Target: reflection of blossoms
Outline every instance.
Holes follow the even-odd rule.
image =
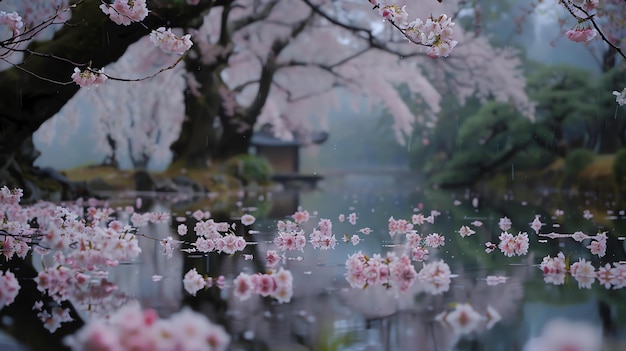
[[[613,287],[613,289],[620,289],[626,287],[626,264],[620,263],[613,263],[613,267],[608,263],[604,266],[599,268],[596,273],[596,276],[599,282],[607,289]]]
[[[548,322],[544,327],[540,336],[530,339],[523,348],[523,351],[569,350],[584,351],[600,351],[602,348],[602,337],[601,330],[586,322],[575,322],[562,319],[556,319]]]
[[[150,309],[142,310],[138,304],[130,304],[120,309],[107,321],[100,319],[94,319],[84,326],[75,334],[66,338],[64,342],[73,351],[108,350],[178,350],[182,351],[201,350],[210,350],[221,351],[225,350],[230,342],[230,338],[223,328],[210,322],[205,316],[186,308],[179,312],[172,315],[167,319],[160,319],[156,311]]]
[[[249,299],[253,293],[265,297],[269,296],[281,303],[289,303],[293,294],[293,277],[290,271],[280,268],[278,271],[267,274],[260,273],[252,275],[247,274],[242,272],[237,276],[233,282],[234,288],[234,296],[241,301]]]
[[[424,284],[426,292],[435,295],[448,291],[451,283],[451,272],[449,266],[442,260],[437,261],[425,264],[418,274],[417,277],[420,282]]]
[[[591,263],[583,258],[580,258],[578,262],[573,263],[570,268],[570,274],[575,278],[578,283],[579,288],[585,288],[589,289],[595,280],[595,269]]]
[[[498,276],[490,275],[485,278],[487,285],[492,286],[493,286],[505,283],[508,279],[508,277],[504,276]]]
[[[505,232],[509,230],[510,229],[512,224],[511,220],[507,217],[501,217],[498,224],[500,229]]]
[[[390,288],[394,288],[401,292],[407,291],[413,284],[417,276],[417,274],[408,256],[404,254],[398,256],[390,251],[385,259],[379,254],[374,254],[371,258],[360,251],[349,256],[346,262],[347,271],[345,275],[348,282],[353,288],[367,288],[368,286],[381,285]]]
[[[455,333],[461,335],[466,335],[476,330],[486,318],[475,310],[473,308],[470,304],[462,303],[457,303],[453,311],[445,311],[436,316],[435,319],[453,328]]]

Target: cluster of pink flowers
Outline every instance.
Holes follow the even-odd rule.
[[[99,8],[115,23],[119,25],[123,25],[127,26],[134,22],[141,22],[148,14],[148,10],[146,4],[146,0],[116,0],[111,4],[102,3]]]
[[[385,259],[379,254],[374,254],[371,258],[360,251],[350,255],[346,262],[347,271],[345,275],[348,282],[353,288],[365,288],[369,286],[380,285],[384,286],[388,288],[393,288],[401,292],[407,291],[413,284],[417,277],[417,273],[414,268],[409,257],[403,254],[399,257],[390,251]]]
[[[283,261],[283,257],[279,255],[278,254],[275,250],[268,250],[266,253],[266,266],[270,268],[276,267],[277,265]]]
[[[62,323],[70,322],[74,320],[71,316],[69,308],[62,308],[58,306],[52,307],[49,311],[43,308],[43,304],[41,301],[37,301],[33,307],[33,310],[38,310],[37,316],[42,322],[44,326],[50,333],[54,333],[59,327],[60,329]]]
[[[180,37],[172,33],[170,29],[166,29],[165,27],[161,27],[156,30],[153,30],[150,35],[150,39],[154,45],[158,47],[165,52],[181,55],[190,49],[193,44],[190,39],[191,35],[187,34]]]
[[[214,285],[221,289],[225,286],[225,279],[223,276],[219,276],[216,280],[211,277],[204,277],[198,273],[196,269],[192,268],[184,275],[183,282],[184,289],[191,295],[196,296],[196,294],[199,290],[212,287]]]
[[[336,245],[337,241],[332,231],[332,222],[328,219],[320,219],[316,229],[314,229],[310,236],[310,241],[312,245],[315,249],[334,249]]]
[[[0,310],[5,306],[9,305],[13,303],[20,289],[19,283],[15,276],[11,271],[8,270],[4,272],[0,270]]]
[[[73,351],[106,350],[120,350],[155,351],[164,350],[195,351],[199,350],[212,351],[219,351],[226,350],[230,342],[230,337],[221,326],[211,323],[205,316],[186,308],[179,312],[172,315],[167,319],[160,319],[156,311],[151,309],[142,310],[138,304],[128,304],[114,313],[109,320],[97,319],[91,320],[75,334],[66,338],[64,342]]]
[[[518,235],[514,236],[510,233],[506,232],[502,232],[499,237],[500,242],[498,245],[498,247],[505,256],[510,257],[517,255],[519,256],[527,254],[529,249],[529,239],[527,233],[523,232],[518,233]],[[486,246],[490,249],[490,244]]]
[[[82,87],[98,86],[106,81],[108,77],[107,76],[102,69],[96,71],[89,68],[81,71],[78,67],[74,67],[74,72],[71,76],[72,80],[77,84]]]
[[[566,31],[566,35],[571,41],[578,42],[588,42],[592,40],[597,37],[598,33],[596,29],[588,26],[583,26],[579,24],[571,30]]]
[[[290,271],[282,268],[277,271],[266,273],[249,274],[242,272],[234,279],[233,284],[234,296],[241,301],[249,299],[254,293],[264,297],[271,297],[282,303],[289,303],[293,294],[293,277]]]
[[[279,250],[283,251],[294,250],[298,250],[303,251],[307,241],[303,230],[294,230],[292,231],[279,231],[277,236],[274,239],[274,244],[276,244]]]
[[[596,273],[596,276],[600,284],[601,284],[606,288],[620,289],[626,287],[626,263],[619,263],[615,262],[617,263],[613,263],[613,267],[608,263],[598,269]]]
[[[441,56],[447,57],[458,43],[458,42],[452,39],[453,27],[455,24],[447,15],[443,14],[436,18],[432,17],[428,18],[425,22],[418,18],[414,21],[408,24],[405,30],[405,35],[412,41],[429,47],[427,55],[432,58],[437,58]]]
[[[246,246],[247,244],[244,238],[229,232],[231,227],[227,222],[214,222],[211,218],[210,220],[197,222],[194,228],[195,233],[198,237],[192,245],[196,248],[193,250],[206,253],[214,251],[222,252],[228,254],[233,254],[238,251],[242,251]],[[221,232],[227,232],[223,236]]]
[[[405,245],[408,251],[410,251],[412,260],[420,262],[427,260],[429,254],[428,247],[437,248],[445,245],[445,237],[437,233],[432,233],[423,238],[417,232],[413,231],[406,234],[407,241]]]
[[[388,228],[389,234],[392,238],[393,237],[397,234],[405,234],[411,232],[413,229],[413,224],[405,219],[402,219],[396,220],[393,216],[389,218],[388,223]]]
[[[595,239],[591,241],[591,243],[585,248],[588,248],[592,254],[596,255],[599,257],[604,257],[606,253],[607,243],[607,239],[608,239],[606,231],[601,233],[599,233],[595,236],[590,238]]]
[[[16,12],[8,12],[0,11],[0,24],[8,27],[12,32],[14,36],[18,36],[21,32],[21,31],[24,26],[21,16]]]
[[[590,288],[596,279],[607,289],[620,289],[626,287],[626,264],[622,263],[614,263],[612,267],[609,263],[596,270],[592,263],[582,258],[575,262],[568,268],[564,254],[560,251],[556,257],[544,256],[539,268],[543,271],[545,282],[550,284],[561,285],[565,283],[565,278],[568,273],[577,281],[579,288]]]
[[[449,55],[458,42],[452,39],[453,27],[455,24],[447,15],[443,14],[436,18],[431,17],[424,21],[419,18],[409,23],[409,14],[405,11],[405,6],[401,7],[394,4],[385,4],[377,0],[370,0],[383,18],[391,22],[412,42],[421,45],[428,46],[427,55],[432,58],[444,57]]]

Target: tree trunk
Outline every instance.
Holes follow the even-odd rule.
[[[219,130],[214,127],[222,102],[219,92],[221,81],[219,76],[220,70],[217,65],[203,65],[200,60],[187,58],[186,61],[187,69],[199,85],[197,91],[188,88],[185,94],[186,118],[183,124],[179,138],[171,147],[173,154],[173,165],[188,167],[207,167],[219,139]]]
[[[229,117],[221,117],[223,131],[214,158],[224,160],[230,158],[230,157],[248,153],[249,148],[251,144],[251,140],[253,133],[253,128],[256,121],[256,117],[251,121],[247,121],[245,117],[239,114],[235,114],[235,116]]]

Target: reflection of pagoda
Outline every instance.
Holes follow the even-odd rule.
[[[292,140],[286,140],[280,139],[274,136],[271,125],[267,124],[262,127],[258,132],[254,133],[251,142],[253,149],[253,153],[268,160],[274,169],[274,173],[273,180],[288,185],[293,185],[300,186],[304,184],[314,186],[322,177],[317,174],[304,174],[300,173],[299,162],[299,149],[302,147],[322,143],[329,137],[327,132],[296,133]]]

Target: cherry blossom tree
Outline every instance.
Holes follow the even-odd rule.
[[[432,14],[454,13],[459,10],[458,3],[448,2],[444,8],[437,3],[403,7],[380,4],[375,7],[363,1],[235,1],[209,11],[199,29],[190,29],[194,42],[190,54],[185,57],[186,73],[178,72],[186,77],[187,85],[184,104],[186,117],[179,139],[172,146],[175,158],[189,165],[203,166],[212,158],[224,158],[247,152],[256,126],[271,125],[276,136],[283,139],[306,138],[315,129],[326,129],[326,117],[337,104],[339,96],[351,98],[357,107],[365,100],[370,109],[381,106],[389,110],[394,119],[394,135],[403,144],[414,129],[434,123],[442,94],[453,94],[462,99],[477,92],[482,96],[492,96],[504,101],[509,101],[532,117],[532,106],[524,93],[524,80],[514,51],[491,48],[487,39],[464,34],[461,28],[454,25],[452,18]],[[454,30],[454,45],[418,34],[427,23]],[[130,90],[145,89],[121,85],[114,96],[108,96],[106,89],[92,89],[101,101],[132,101],[132,94],[122,93],[120,89]],[[425,108],[417,114],[411,111],[396,88],[401,84],[409,88],[410,98],[423,100]],[[106,109],[93,109],[93,118],[111,123],[112,117],[127,120],[124,114],[112,114]],[[455,45],[458,38],[462,40],[452,56],[435,60],[430,57],[446,56]],[[157,80],[141,82],[147,92],[152,90],[149,85],[161,85]],[[151,94],[144,94],[143,103],[150,104],[151,99],[165,103]],[[493,75],[479,75],[488,65],[492,68]],[[120,144],[109,137],[103,145]],[[445,81],[451,77],[458,77],[452,85]]]
[[[31,137],[41,124],[55,115],[81,87],[71,82],[71,77],[78,66],[80,72],[74,79],[97,73],[100,68],[115,61],[123,55],[129,45],[156,30],[159,37],[155,38],[161,48],[166,49],[169,35],[166,28],[177,27],[193,27],[192,21],[213,6],[222,6],[225,1],[203,1],[193,8],[186,3],[177,1],[150,2],[150,12],[139,22],[134,21],[126,25],[119,25],[107,16],[101,6],[107,9],[114,5],[95,0],[81,0],[75,1],[60,0],[56,1],[5,1],[1,3],[0,22],[3,31],[0,58],[5,69],[0,74],[3,112],[0,122],[0,169],[4,180],[22,186],[23,173],[32,166],[33,158],[20,152],[31,147]],[[141,4],[146,5],[145,1],[134,1],[135,5]]]

